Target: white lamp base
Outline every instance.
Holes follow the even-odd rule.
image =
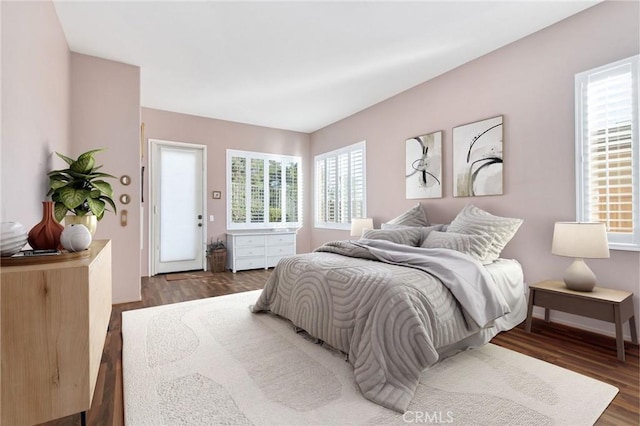
[[[575,259],[574,261],[566,271],[563,277],[566,287],[572,290],[588,292],[592,291],[596,284],[596,276],[586,264],[583,259]]]

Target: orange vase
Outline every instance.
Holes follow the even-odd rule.
[[[28,243],[34,249],[56,249],[60,247],[60,236],[64,228],[62,225],[57,222],[54,216],[54,202],[50,201],[43,201],[43,215],[42,220],[29,231],[28,238]]]

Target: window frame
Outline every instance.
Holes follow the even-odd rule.
[[[584,88],[588,82],[590,76],[610,71],[625,65],[630,66],[632,82],[632,108],[636,109],[631,113],[631,154],[632,200],[632,234],[608,232],[609,250],[640,251],[640,195],[640,175],[639,171],[640,157],[639,125],[638,116],[640,109],[640,71],[639,67],[640,55],[633,56],[579,73],[575,75],[575,146],[576,154],[575,158],[576,184],[576,219],[580,222],[592,221],[589,215],[589,160],[588,156],[589,138],[585,128],[586,114],[586,96]]]
[[[334,158],[337,165],[338,157],[346,153],[350,154],[353,152],[362,151],[362,215],[358,217],[366,217],[367,213],[366,178],[366,141],[362,141],[327,152],[314,156],[314,184],[313,188],[314,192],[313,203],[314,227],[324,229],[350,230],[352,218],[357,217],[352,214],[353,208],[350,201],[353,200],[351,186],[349,189],[349,204],[348,208],[349,212],[349,222],[340,223],[334,222],[320,221],[319,214],[319,182],[317,178],[318,168],[318,163],[322,160],[325,164],[325,172],[326,170],[326,160],[330,158]],[[352,179],[350,161],[349,163],[349,176],[347,176],[349,183]],[[323,189],[325,199],[327,199],[327,189],[325,185]]]
[[[302,159],[298,156],[283,155],[250,151],[226,149],[226,225],[228,230],[274,229],[279,228],[299,228],[303,226],[303,190]],[[232,182],[232,160],[235,156],[245,158],[247,168],[245,172],[247,188],[250,188],[251,179],[250,166],[252,160],[259,160],[264,162],[263,176],[264,184],[264,194],[263,205],[265,209],[263,221],[254,223],[250,222],[251,198],[251,190],[245,192],[246,221],[242,223],[232,222],[233,199]],[[286,194],[287,190],[286,163],[296,163],[298,172],[297,179],[297,222],[270,222],[269,213],[270,202],[269,195],[269,161],[275,161],[281,164],[282,183],[281,192],[281,210],[286,213]]]

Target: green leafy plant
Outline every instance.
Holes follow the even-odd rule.
[[[105,149],[96,149],[81,154],[76,160],[56,152],[57,155],[69,165],[68,169],[50,171],[48,174],[50,191],[46,194],[55,202],[54,212],[56,220],[61,221],[69,211],[79,216],[90,214],[96,215],[98,222],[103,218],[107,204],[112,207],[114,213],[118,212],[113,199],[113,190],[110,184],[103,178],[116,178],[109,174],[97,171],[103,166],[96,166],[94,154]]]
[[[207,245],[206,252],[207,256],[208,256],[212,255],[215,251],[222,250],[226,250],[226,246],[224,242],[222,240],[218,239],[214,242],[212,239]]]

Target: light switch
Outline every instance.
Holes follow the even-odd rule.
[[[209,217],[209,221],[212,222],[214,222],[214,215],[210,215]]]

